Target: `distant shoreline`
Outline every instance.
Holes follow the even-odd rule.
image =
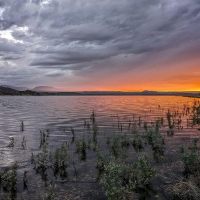
[[[8,88],[0,86],[0,96],[179,96],[194,97],[196,98],[200,97],[200,93],[198,92],[163,92],[151,91],[145,90],[141,92],[131,92],[111,91],[93,91],[73,92],[62,92],[38,91],[28,90],[20,91],[10,88]]]
[[[47,93],[43,94],[45,93],[41,93],[39,94],[0,94],[0,96],[39,96],[37,97],[42,96],[40,97],[45,96],[177,96],[193,98],[200,98],[200,96],[198,95],[190,95],[174,94],[83,94],[79,93],[81,94],[73,93],[75,94],[69,93],[71,94],[61,93],[57,94]]]

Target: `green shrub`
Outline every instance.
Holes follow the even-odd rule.
[[[151,177],[155,174],[155,169],[150,166],[150,163],[148,159],[146,154],[142,154],[138,159],[138,161],[131,165],[127,165],[126,167],[126,171],[125,176],[129,178],[127,178],[128,185],[127,185],[129,189],[133,190],[138,189],[146,189],[150,182]]]
[[[114,135],[112,139],[111,146],[111,151],[112,155],[116,158],[123,158],[125,156],[127,149],[126,147],[130,146],[129,145],[129,140],[125,134],[125,136],[115,135]]]
[[[129,199],[129,197],[133,198],[134,194],[134,192],[139,190],[140,189],[144,189],[145,191],[150,184],[150,181],[152,177],[155,173],[155,169],[154,169],[150,166],[150,162],[145,154],[139,157],[137,162],[133,164],[124,164],[112,158],[110,162],[109,163],[105,165],[105,173],[103,177],[100,182],[102,184],[103,188],[105,191],[105,193],[109,200],[120,199]]]
[[[129,147],[130,143],[129,138],[126,134],[124,136],[123,134],[120,138],[121,142],[121,147]]]
[[[152,147],[152,149],[154,152],[155,153],[160,155],[164,155],[165,143],[164,137],[158,132],[155,130],[151,128],[147,131],[146,137],[147,135],[147,139],[149,143]]]
[[[182,160],[184,165],[185,171],[188,174],[200,173],[200,153],[199,153],[197,144],[198,140],[197,138],[193,138],[191,141],[191,142],[187,148],[187,151],[184,147],[180,147],[180,151]]]
[[[200,102],[195,101],[193,107],[192,108],[192,112],[190,116],[190,118],[192,121],[193,125],[200,124]]]
[[[0,185],[3,189],[4,191],[8,192],[12,192],[12,193],[17,191],[17,171],[19,167],[17,163],[14,163],[12,167],[11,168],[11,169],[8,168],[3,171],[4,172],[0,172]]]
[[[135,150],[138,151],[144,148],[143,145],[143,139],[141,135],[140,134],[136,134],[133,136],[133,140],[132,138],[131,142]]]
[[[63,143],[62,142],[61,146],[56,149],[55,150],[53,153],[53,157],[51,161],[52,165],[51,165],[54,172],[54,176],[55,175],[59,173],[61,178],[63,178],[61,179],[67,178],[67,174],[66,169],[68,165],[69,159],[70,159],[68,154],[68,150],[67,146]]]
[[[120,164],[115,161],[117,160],[112,159],[111,160],[105,167],[105,173],[103,177],[100,182],[102,185],[106,195],[108,198],[108,200],[119,200],[126,199],[126,196],[128,192],[126,187],[124,186],[123,181],[122,174],[123,176],[123,164]]]
[[[36,155],[33,155],[32,153],[32,163],[34,164],[34,168],[37,170],[44,170],[48,168],[49,166],[49,153],[47,149],[49,147],[45,144],[42,149],[42,152],[41,152]]]

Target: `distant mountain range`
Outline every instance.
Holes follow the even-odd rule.
[[[141,92],[130,92],[114,91],[88,91],[80,92],[81,94],[86,95],[145,95],[149,96],[150,95],[154,95],[158,96],[159,95],[164,96],[164,95],[181,96],[200,95],[200,93],[196,92],[165,92],[151,91],[145,90]]]
[[[150,95],[154,95],[159,96],[157,95],[164,96],[170,95],[173,96],[183,96],[200,97],[200,93],[198,92],[161,92],[145,90],[141,92],[131,92],[111,91],[94,91],[74,92],[59,92],[57,88],[46,86],[39,86],[34,88],[30,90],[28,88],[24,87],[17,87],[5,85],[1,86],[0,87],[0,95],[20,95],[39,96],[48,96],[46,95],[59,96],[86,95],[145,95],[149,96]]]

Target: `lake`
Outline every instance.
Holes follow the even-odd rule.
[[[197,99],[185,97],[173,96],[61,96],[44,96],[40,97],[24,96],[0,96],[0,169],[1,171],[17,162],[19,166],[18,171],[18,175],[17,192],[4,191],[1,187],[1,195],[7,195],[14,199],[40,199],[42,195],[49,192],[49,188],[50,184],[55,186],[54,190],[57,200],[66,195],[70,199],[106,199],[102,186],[98,183],[101,175],[95,167],[96,157],[95,148],[100,148],[100,152],[107,157],[111,155],[109,144],[115,134],[123,134],[132,135],[135,129],[139,132],[144,132],[145,126],[150,127],[155,127],[158,120],[160,132],[165,139],[166,146],[170,147],[165,149],[165,162],[151,163],[160,169],[164,164],[168,163],[168,167],[173,163],[180,162],[179,156],[177,152],[179,146],[189,144],[190,138],[199,137],[199,125],[189,123],[192,107]],[[44,170],[39,170],[33,160],[39,158],[30,156],[35,156],[41,152],[44,145],[48,145],[47,149],[54,151],[57,147],[58,149],[62,143],[67,146],[69,157],[67,171],[65,175],[57,173],[50,167]],[[76,141],[80,141],[84,138],[92,144],[93,140],[93,133],[96,129],[97,134],[98,146],[92,146],[93,150],[87,148],[87,158],[81,159],[77,150]],[[169,126],[167,114],[170,110],[173,120],[173,134],[169,134]],[[181,166],[177,169],[174,165],[170,170],[177,174],[181,174]],[[144,150],[153,158],[151,147],[147,145]],[[135,154],[135,149],[129,146],[128,153],[129,157]],[[24,171],[27,171],[27,184],[24,189]],[[95,126],[93,126],[91,117],[93,112],[95,117]],[[162,196],[161,192],[156,188],[159,184],[156,184],[155,190],[158,195]],[[131,159],[127,158],[126,163],[134,162]],[[155,199],[151,194],[149,198]]]

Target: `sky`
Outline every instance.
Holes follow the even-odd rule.
[[[141,91],[146,90],[169,91],[200,91],[200,0],[87,0],[0,0],[0,85],[24,86],[30,88],[37,86],[52,86],[64,91]]]

